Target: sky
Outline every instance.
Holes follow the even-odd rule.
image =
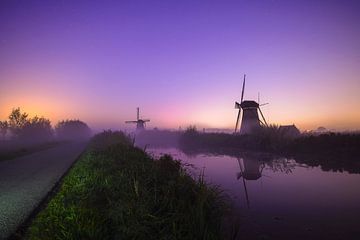
[[[19,107],[31,116],[39,115],[49,118],[54,124],[61,119],[79,119],[87,122],[90,127],[99,129],[133,127],[126,125],[123,121],[136,119],[136,107],[140,107],[140,115],[151,120],[146,127],[171,128],[185,127],[191,124],[208,128],[234,128],[237,112],[233,104],[240,99],[243,75],[246,74],[245,100],[256,100],[260,92],[260,103],[270,103],[261,108],[268,122],[281,125],[296,124],[301,130],[312,129],[322,126],[332,129],[343,130],[360,129],[360,1],[249,1],[186,1],[135,1],[59,1],[2,0],[0,4],[0,120],[5,120],[12,108]]]

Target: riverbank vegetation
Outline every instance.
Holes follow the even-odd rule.
[[[164,130],[155,129],[151,130],[148,130],[139,132],[134,138],[137,146],[140,146],[144,148],[149,147],[178,147],[179,140],[182,133],[182,132],[178,131]]]
[[[155,160],[140,149],[133,146],[133,141],[122,132],[115,132],[107,131],[93,137],[86,152],[65,177],[58,192],[45,208],[33,221],[26,235],[27,239],[222,239],[221,230],[221,220],[226,208],[226,204],[218,189],[207,185],[202,176],[194,180],[181,165],[180,162],[167,155]]]
[[[327,133],[319,135],[307,135],[303,134],[296,138],[288,137],[281,132],[277,126],[274,125],[269,127],[260,129],[252,135],[244,135],[220,133],[205,133],[197,131],[195,127],[190,127],[179,137],[179,145],[182,150],[189,154],[193,154],[203,152],[211,152],[221,154],[237,155],[241,152],[253,151],[254,152],[265,152],[288,157],[293,158],[300,163],[305,163],[310,166],[321,166],[324,170],[343,171],[347,171],[351,173],[360,173],[360,134],[356,133]]]

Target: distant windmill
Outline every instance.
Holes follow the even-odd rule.
[[[136,120],[132,121],[125,121],[125,123],[136,123],[136,130],[144,130],[145,128],[145,123],[151,121],[148,119],[140,119],[139,112],[139,107],[137,107],[137,120],[135,121]]]
[[[245,81],[246,75],[244,75],[242,90],[241,99],[240,103],[236,102],[235,103],[235,109],[239,109],[234,132],[236,132],[238,128],[241,111],[242,109],[243,111],[241,125],[240,130],[240,134],[250,134],[256,129],[261,127],[262,126],[267,126],[267,123],[262,112],[260,108],[260,106],[266,105],[268,103],[262,104],[260,105],[258,102],[250,100],[243,100],[244,96],[245,85]],[[259,120],[258,110],[260,113],[263,121]]]

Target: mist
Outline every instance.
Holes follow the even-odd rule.
[[[141,0],[73,1],[1,0],[0,7],[0,239],[175,239],[180,240],[195,239],[233,240],[252,239],[359,239],[360,187],[360,63],[360,1],[206,1],[145,1]]]

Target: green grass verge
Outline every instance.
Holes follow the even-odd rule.
[[[201,176],[197,180],[193,180],[181,166],[180,162],[174,160],[169,156],[165,156],[156,161],[139,148],[133,147],[133,143],[122,132],[111,132],[107,131],[94,137],[89,146],[88,150],[69,172],[64,179],[59,191],[49,203],[45,209],[38,214],[31,224],[26,235],[26,239],[221,239],[221,221],[226,205],[218,189],[207,185]]]

